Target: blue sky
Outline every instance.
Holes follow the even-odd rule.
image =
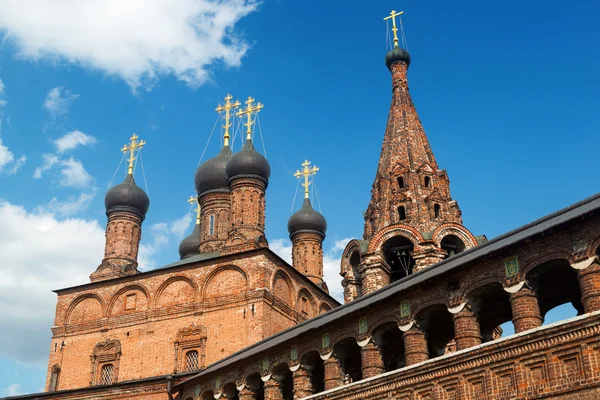
[[[386,49],[384,18],[392,8],[405,10],[404,27],[413,62],[409,70],[410,90],[440,166],[448,171],[453,196],[463,211],[464,224],[475,234],[491,238],[596,193],[600,116],[600,93],[597,16],[600,6],[591,2],[528,1],[398,2],[315,2],[223,0],[218,6],[205,0],[131,1],[126,8],[115,0],[79,5],[73,0],[50,6],[43,1],[15,2],[0,0],[0,141],[0,218],[4,227],[0,233],[0,372],[0,395],[33,392],[43,388],[55,297],[49,290],[85,282],[101,261],[104,242],[104,194],[121,159],[120,149],[134,131],[148,143],[142,152],[151,205],[144,227],[140,259],[145,269],[175,261],[180,238],[191,231],[188,197],[194,193],[193,175],[217,117],[214,109],[228,92],[243,101],[250,95],[266,105],[259,117],[272,175],[267,193],[267,237],[278,252],[289,252],[286,225],[297,184],[293,174],[305,158],[320,167],[317,182],[320,204],[329,226],[325,243],[327,274],[332,292],[340,294],[335,279],[339,254],[347,239],[362,236],[362,213],[368,204],[390,103],[390,76],[383,62]],[[217,128],[203,159],[215,155],[220,147]],[[114,181],[122,180],[126,170],[122,167]],[[136,180],[145,187],[140,168]]]

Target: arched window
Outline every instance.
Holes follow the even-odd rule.
[[[58,390],[58,383],[60,371],[60,367],[57,364],[52,367],[50,381],[49,392],[53,392]]]
[[[397,179],[398,185],[400,189],[403,189],[405,187],[404,182],[404,180],[402,176],[399,176]]]
[[[398,206],[398,217],[400,221],[405,220],[406,220],[406,211],[404,206],[400,206],[399,208]]]
[[[108,385],[112,384],[113,380],[114,369],[114,365],[109,363],[102,366],[101,371],[100,381],[99,385]]]
[[[424,181],[424,185],[426,188],[430,188],[431,186],[431,178],[429,176],[425,176]]]
[[[192,350],[185,353],[185,370],[186,372],[197,371],[199,368],[199,355],[197,350]]]
[[[434,207],[434,216],[435,218],[439,218],[441,213],[441,208],[439,204],[435,204]]]
[[[175,347],[174,370],[177,372],[185,372],[196,371],[204,369],[205,365],[206,337],[206,328],[203,326],[198,326],[192,324],[188,327],[180,330],[174,343]]]
[[[106,341],[98,343],[95,347],[91,358],[92,366],[92,371],[90,385],[108,385],[118,382],[118,375],[121,352],[121,345],[119,341],[107,339]]]
[[[215,219],[214,215],[210,215],[209,220],[209,235],[214,235]]]

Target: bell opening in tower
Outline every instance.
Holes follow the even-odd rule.
[[[413,243],[408,239],[402,236],[397,236],[387,240],[384,244],[382,249],[386,262],[390,268],[390,282],[394,282],[412,274],[415,263],[412,254],[414,247]]]
[[[461,252],[465,251],[466,247],[464,243],[461,239],[454,235],[448,235],[443,238],[441,242],[441,248],[447,252],[446,258],[450,257]]]

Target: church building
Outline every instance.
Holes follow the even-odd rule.
[[[288,221],[293,257],[292,266],[271,251],[265,233],[265,197],[270,175],[269,162],[254,148],[252,122],[263,105],[248,97],[244,107],[229,94],[216,110],[224,114],[223,149],[199,167],[195,176],[197,215],[195,229],[179,246],[180,260],[147,272],[139,272],[137,258],[143,220],[150,207],[148,195],[135,184],[133,169],[136,151],[145,144],[135,134],[123,149],[130,156],[126,180],[110,189],[105,198],[107,220],[105,255],[87,284],[55,291],[58,297],[52,336],[45,393],[17,397],[21,399],[275,400],[316,399],[480,400],[485,399],[600,399],[600,194],[490,240],[474,234],[464,227],[458,202],[451,197],[449,175],[438,165],[409,92],[408,75],[411,58],[397,34],[396,11],[391,12],[395,45],[384,57],[391,77],[391,105],[368,207],[364,215],[364,236],[350,241],[343,252],[340,268],[344,291],[343,306],[330,296],[323,278],[323,241],[328,226],[324,217],[312,207],[309,195],[310,176],[319,170],[306,160],[296,175],[304,181],[304,202]],[[243,118],[247,129],[243,148],[234,154],[229,146],[232,116]],[[544,326],[546,312],[564,303],[571,303],[578,313],[577,317]],[[512,322],[516,334],[503,336],[501,325]]]

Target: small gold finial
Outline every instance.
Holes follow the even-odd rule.
[[[134,133],[130,140],[131,141],[129,145],[124,145],[124,147],[120,150],[125,153],[130,152],[128,162],[129,162],[128,171],[128,175],[133,175],[133,166],[136,159],[135,154],[135,149],[140,149],[147,143],[141,139],[138,143],[137,139],[140,138]]]
[[[230,111],[235,108],[237,108],[242,104],[237,100],[232,103],[231,101],[233,97],[229,93],[224,99],[226,104],[217,106],[216,111],[220,112],[225,111],[225,125],[222,126],[225,128],[224,138],[224,146],[229,146],[229,142],[230,138],[229,129],[232,125],[230,122]]]
[[[304,170],[297,170],[294,176],[298,178],[304,176],[304,181],[303,185],[305,189],[305,198],[309,198],[309,185],[312,183],[308,180],[311,175],[315,175],[319,168],[315,166],[309,167],[311,163],[307,159],[302,165]]]
[[[193,204],[195,203],[196,205],[196,225],[200,225],[200,217],[201,209],[200,205],[196,196],[190,196],[189,200],[188,198],[188,203]]]
[[[255,123],[252,119],[252,112],[259,112],[264,106],[261,102],[257,103],[255,107],[251,104],[256,100],[249,96],[245,103],[246,105],[246,109],[242,109],[235,114],[239,117],[247,116],[247,122],[243,125],[247,127],[247,140],[252,138],[251,126]]]
[[[396,21],[394,17],[402,15],[404,13],[403,11],[399,12],[397,12],[394,10],[392,10],[389,16],[383,19],[385,20],[392,19],[392,23],[393,27],[392,29],[394,37],[394,47],[398,47],[399,43],[399,40],[397,34],[398,29],[396,25]]]

